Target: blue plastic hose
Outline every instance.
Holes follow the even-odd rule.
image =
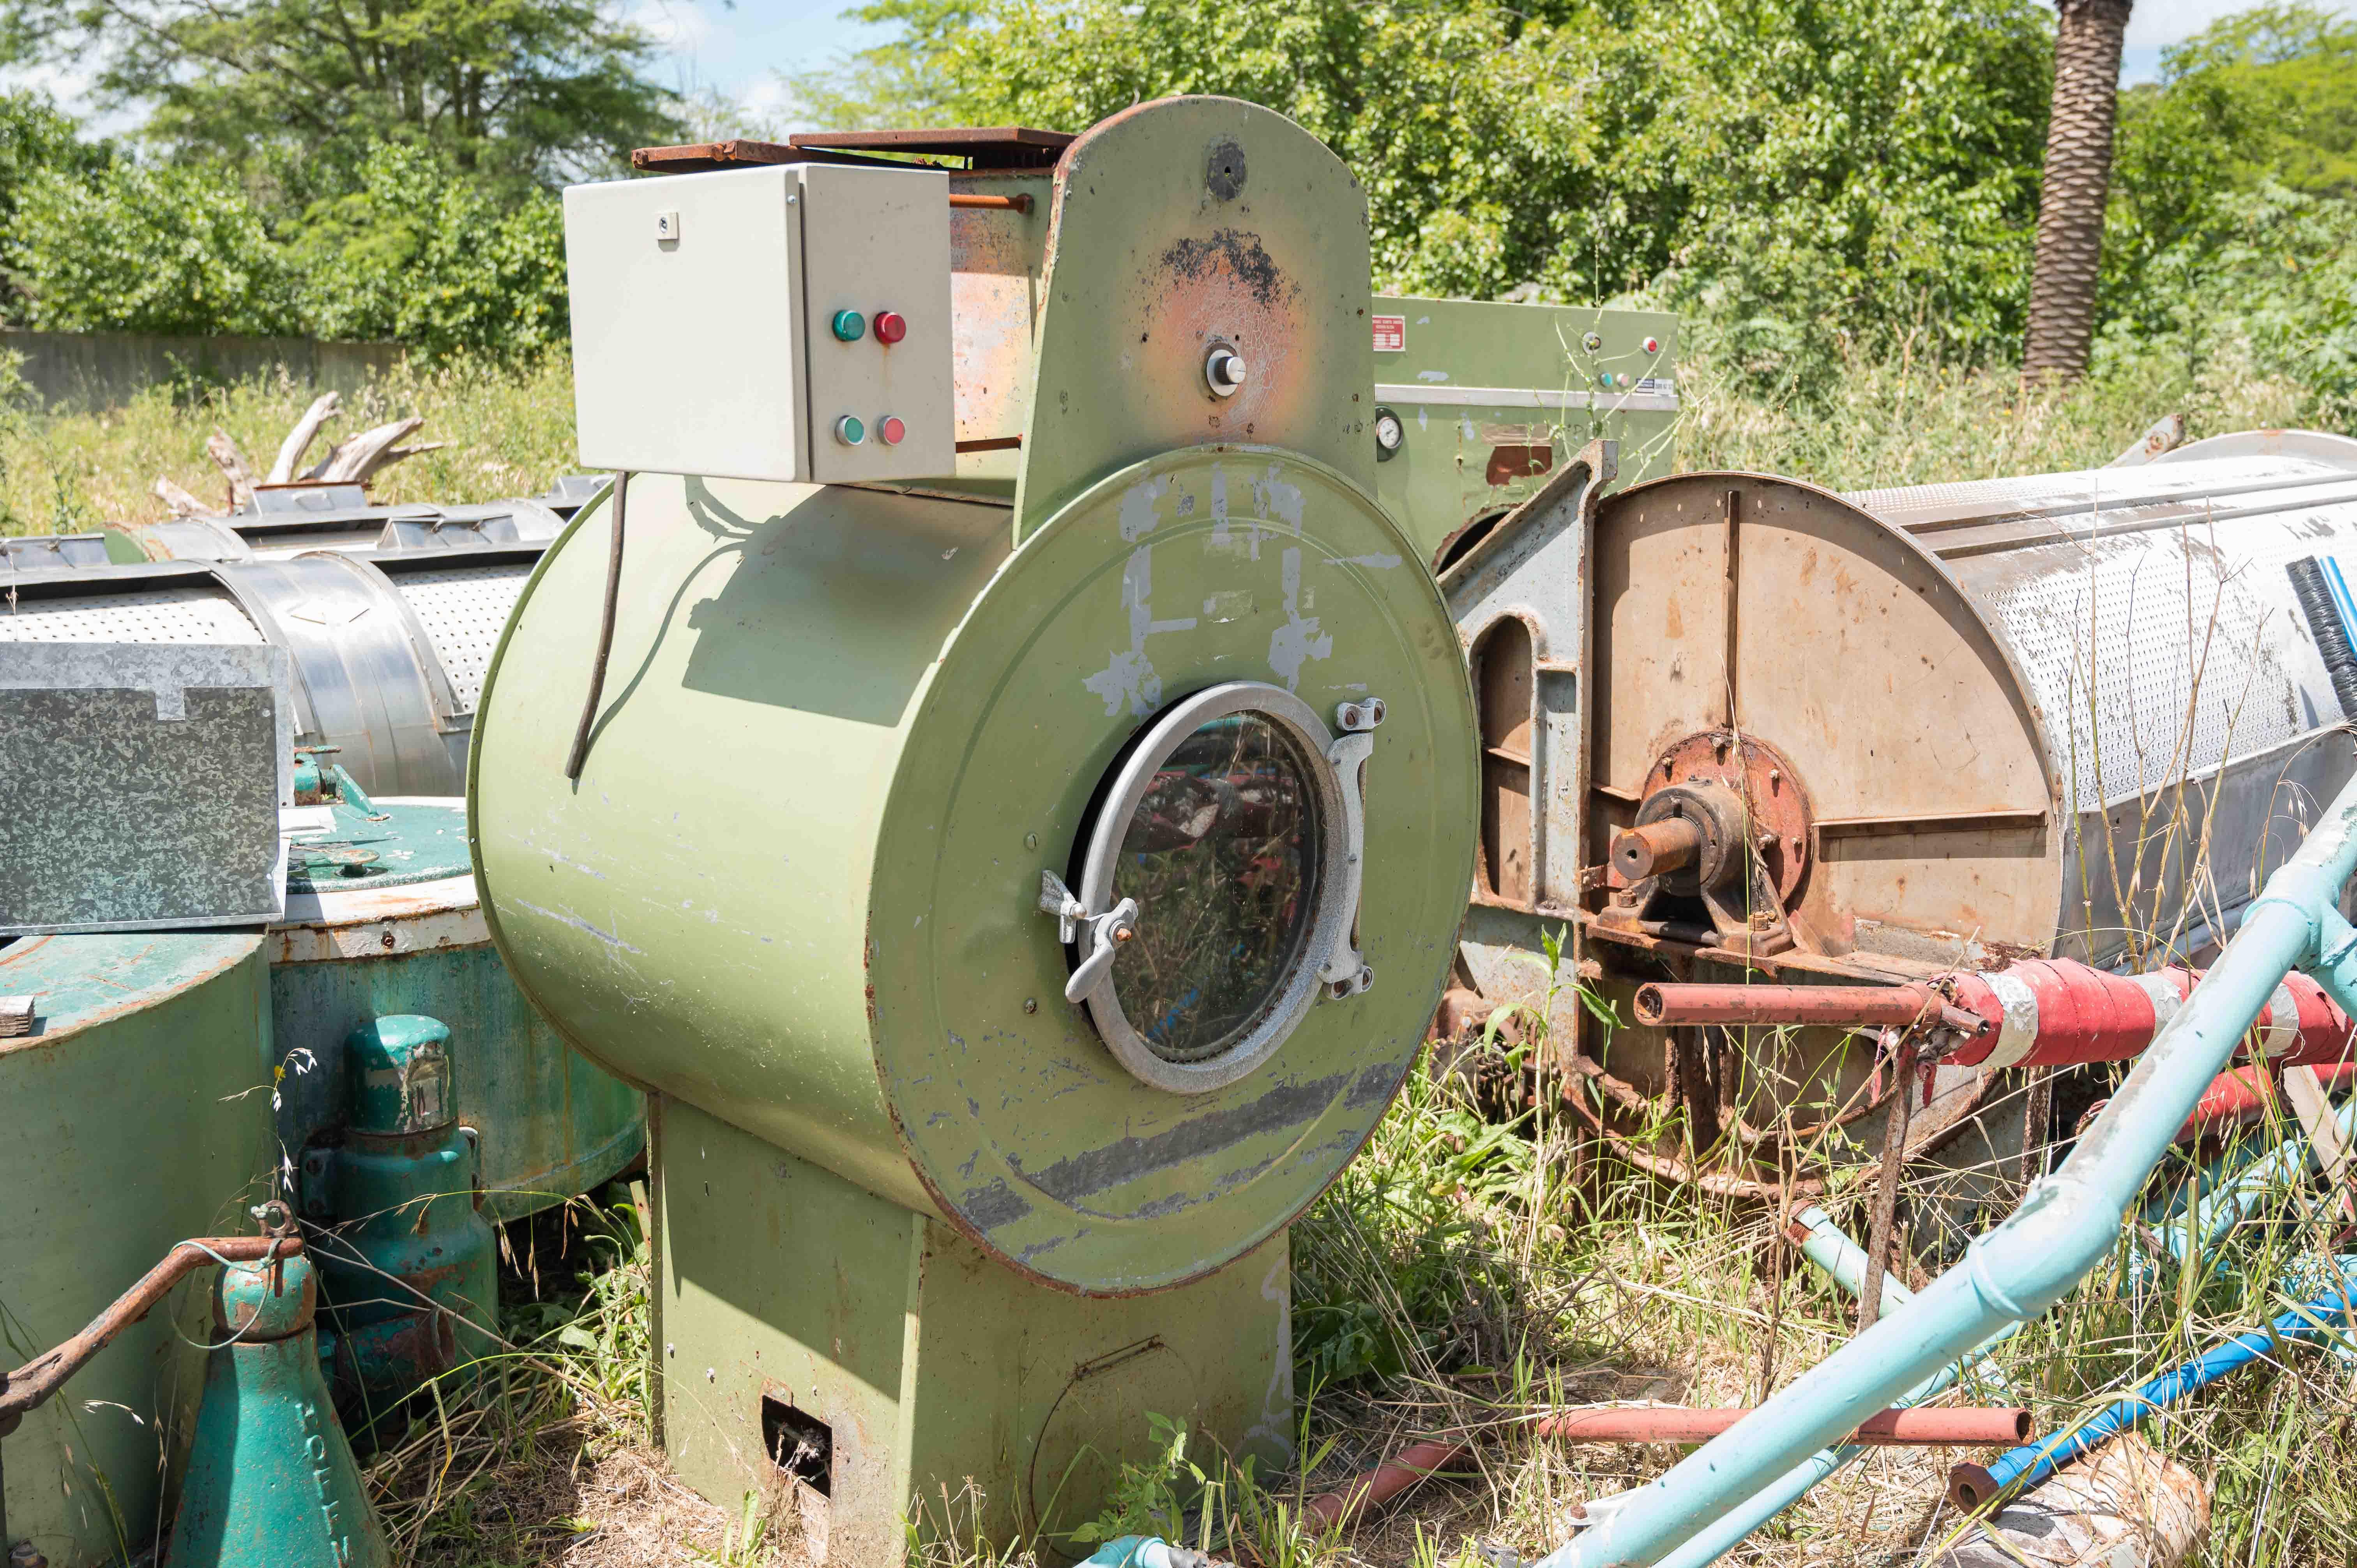
[[[2061,1467],[2145,1419],[2269,1353],[2281,1342],[2311,1343],[2330,1338],[2332,1328],[2347,1325],[2352,1312],[2346,1290],[2321,1296],[2278,1316],[2267,1328],[2247,1332],[2153,1380],[2067,1434],[2016,1447],[1985,1466],[1962,1465],[1951,1471],[1951,1495],[1959,1507],[1977,1507],[2015,1491],[2038,1486]]]

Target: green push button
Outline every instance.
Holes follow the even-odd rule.
[[[863,421],[856,416],[847,414],[839,418],[835,426],[835,435],[838,442],[848,446],[856,446],[862,445],[866,438],[866,428]]]
[[[847,342],[858,340],[866,333],[866,323],[863,315],[856,310],[844,309],[835,313],[832,320],[832,329],[838,339]]]

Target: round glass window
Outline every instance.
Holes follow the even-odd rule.
[[[1127,822],[1113,878],[1113,897],[1134,898],[1141,910],[1135,936],[1120,945],[1111,972],[1123,1010],[1147,1049],[1165,1061],[1191,1062],[1220,1055],[1265,1018],[1301,956],[1314,921],[1322,852],[1320,801],[1309,756],[1295,736],[1264,714],[1246,712],[1216,717],[1194,728],[1157,768]]]
[[[1178,1092],[1204,1092],[1242,1078],[1270,1055],[1315,1004],[1338,941],[1347,946],[1357,879],[1339,874],[1348,859],[1345,796],[1329,753],[1334,738],[1316,713],[1291,693],[1256,682],[1230,682],[1176,702],[1146,730],[1115,769],[1087,834],[1079,907],[1097,912],[1109,929],[1110,961],[1073,989],[1114,1057],[1143,1081]],[[1103,961],[1096,938],[1083,937],[1074,956],[1086,966]]]

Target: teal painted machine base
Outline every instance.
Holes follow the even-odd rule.
[[[1293,1432],[1287,1248],[1283,1236],[1203,1281],[1147,1295],[1090,1299],[1032,1283],[988,1258],[948,1226],[895,1205],[680,1101],[651,1100],[659,1273],[653,1331],[660,1436],[679,1476],[706,1498],[734,1509],[748,1492],[794,1491],[817,1560],[864,1568],[901,1562],[912,1515],[920,1535],[996,1541],[1065,1531],[1100,1512],[1122,1464],[1150,1457],[1149,1412],[1187,1423],[1192,1457],[1221,1448],[1268,1466],[1289,1458]]]

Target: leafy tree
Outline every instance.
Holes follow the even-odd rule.
[[[306,274],[306,311],[313,332],[328,338],[399,339],[436,359],[466,352],[492,357],[526,355],[565,341],[568,327],[561,203],[550,193],[534,191],[503,209],[445,162],[413,145],[381,145],[361,166],[360,189],[315,205],[293,249]]]
[[[108,149],[78,140],[74,123],[43,96],[27,92],[0,92],[0,323],[20,326],[27,307],[16,280],[22,266],[17,257],[28,231],[20,215],[21,195],[38,171],[49,170],[72,176],[94,173],[111,161]]]
[[[262,214],[235,178],[219,169],[113,164],[86,180],[52,167],[37,168],[16,191],[18,238],[12,261],[29,327],[56,330],[124,330],[170,334],[283,334],[301,329],[288,259],[269,234]]]
[[[835,72],[797,81],[805,106],[833,124],[1018,122],[1074,130],[1139,100],[1173,92],[1230,93],[1285,111],[1338,150],[1369,189],[1378,279],[1387,286],[1494,295],[1520,287],[1551,296],[1602,299],[1637,291],[1724,323],[1764,374],[1830,360],[1839,337],[1884,337],[1922,323],[1944,350],[1965,357],[2009,347],[2018,330],[2049,70],[2049,24],[2029,0],[1547,0],[1512,8],[1490,0],[1242,0],[1209,8],[1177,0],[877,0],[852,15],[900,27],[900,37]]]
[[[467,174],[513,189],[615,164],[634,145],[665,139],[674,127],[670,97],[642,75],[655,50],[648,33],[622,19],[611,0],[0,0],[0,34],[13,32],[55,58],[101,61],[98,102],[150,108],[147,134],[186,159],[216,158],[247,167],[261,151],[297,200],[349,188],[372,145],[390,138],[432,147]]]

